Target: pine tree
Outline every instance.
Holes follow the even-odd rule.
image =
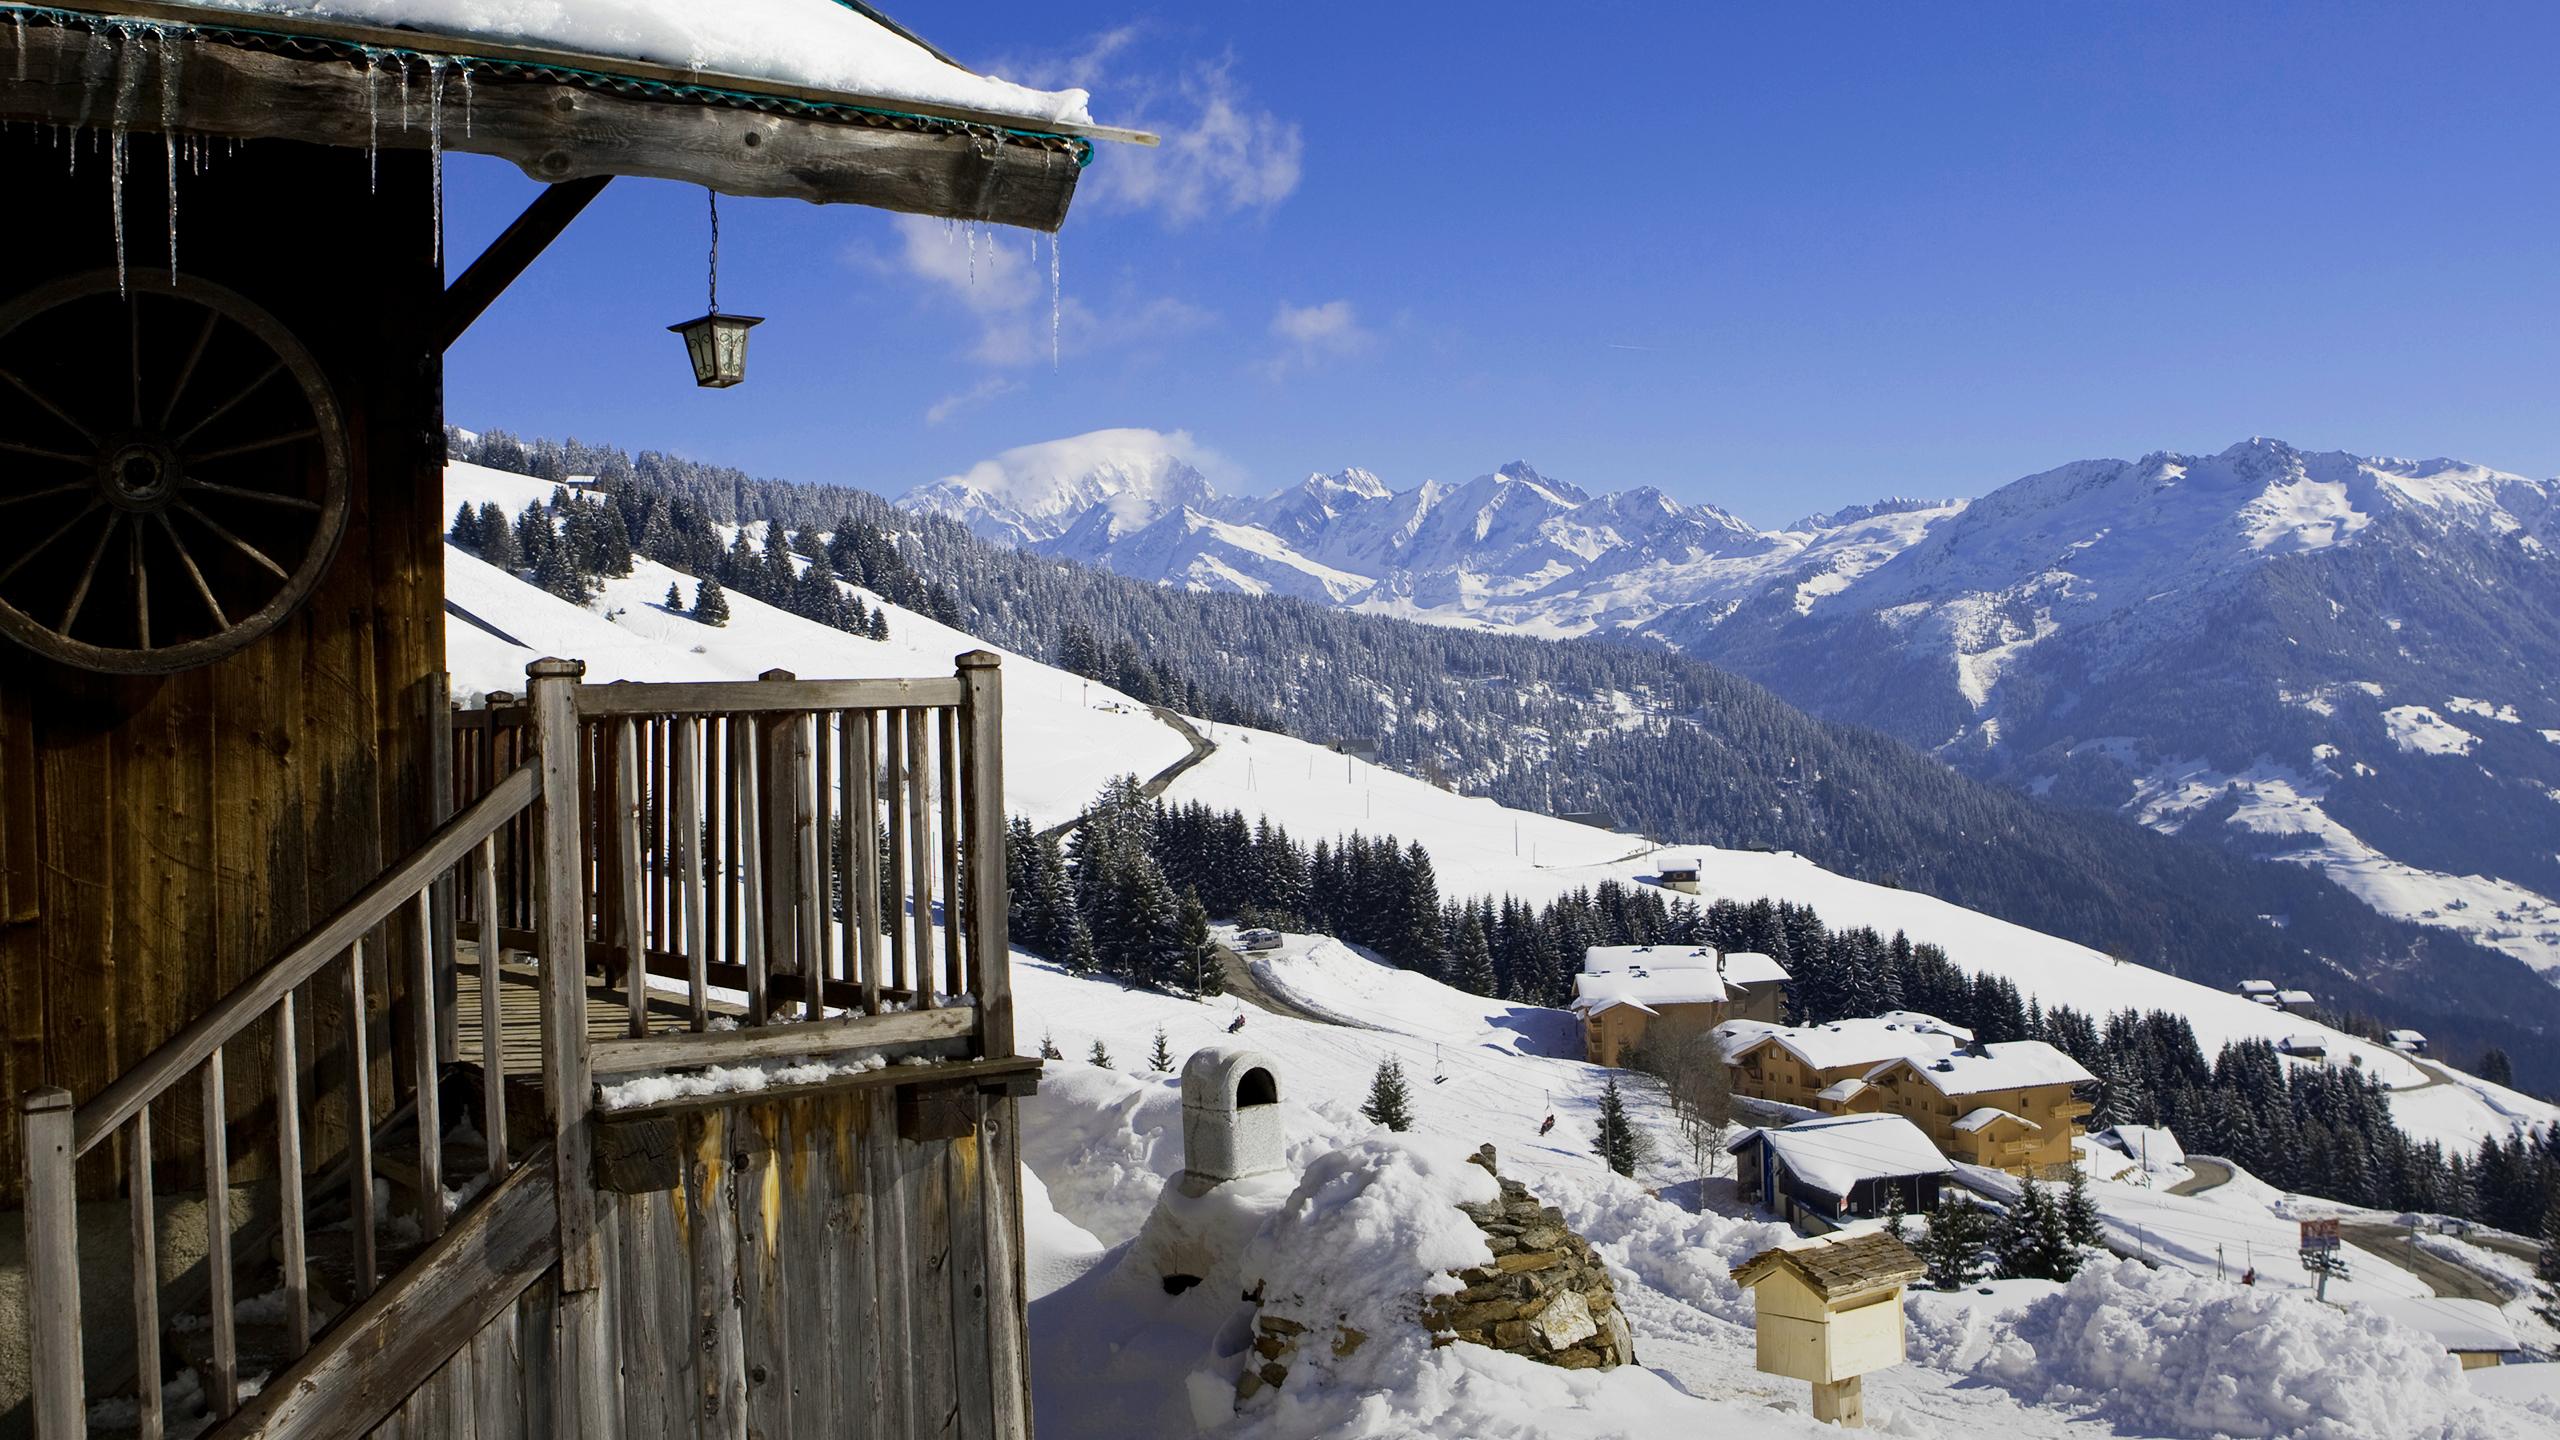
[[[1608,1078],[1601,1100],[1599,1120],[1595,1132],[1595,1150],[1614,1172],[1631,1177],[1644,1157],[1642,1137],[1629,1118],[1615,1073]]]
[[[1149,1056],[1149,1067],[1159,1073],[1170,1073],[1174,1068],[1174,1061],[1166,1031],[1159,1025],[1154,1032],[1153,1043]]]
[[[1901,1189],[1897,1185],[1888,1195],[1883,1216],[1883,1230],[1897,1240],[1908,1241],[1907,1204]]]
[[[1941,1290],[1956,1290],[1969,1284],[1981,1271],[1983,1255],[1991,1240],[1992,1224],[1983,1208],[1964,1195],[1949,1190],[1929,1216],[1929,1226],[1916,1251],[1928,1268],[1928,1281]]]
[[[2064,1216],[2039,1182],[2029,1178],[2021,1182],[2021,1193],[1995,1230],[1993,1241],[2002,1278],[2069,1280],[2079,1270],[2080,1256],[2070,1237]]]
[[[699,583],[691,613],[693,618],[704,624],[716,627],[726,626],[731,616],[722,586],[716,577],[706,576]]]
[[[2099,1206],[2088,1188],[2085,1172],[2075,1163],[2069,1173],[2061,1212],[2066,1236],[2073,1245],[2086,1247],[2102,1245],[2104,1237]]]
[[[1063,1060],[1063,1055],[1050,1032],[1044,1030],[1039,1049],[1040,1057],[1045,1060]]]
[[[2541,1236],[2542,1242],[2537,1268],[2537,1277],[2545,1287],[2545,1297],[2537,1312],[2549,1324],[2560,1328],[2560,1192],[2555,1192],[2545,1210]]]
[[[1470,913],[1458,928],[1450,978],[1452,985],[1474,994],[1490,996],[1497,992],[1497,981],[1490,950],[1484,930],[1475,915]]]
[[[687,608],[677,582],[670,581],[663,603],[663,608],[671,614],[680,615],[687,613]]]
[[[1089,1063],[1098,1067],[1109,1068],[1113,1065],[1113,1060],[1103,1041],[1097,1037],[1092,1043],[1088,1055]]]
[[[477,553],[483,548],[479,511],[467,501],[458,506],[449,533],[450,540],[462,549]]]
[[[1394,1132],[1403,1132],[1411,1126],[1410,1098],[1407,1082],[1399,1062],[1391,1058],[1380,1063],[1374,1074],[1368,1097],[1360,1111],[1366,1118]]]
[[[1188,983],[1196,997],[1207,998],[1223,995],[1226,982],[1222,963],[1212,936],[1208,913],[1195,890],[1186,890],[1180,902],[1179,921],[1180,953],[1177,959],[1177,982]]]
[[[494,568],[510,573],[516,572],[523,563],[521,548],[502,510],[493,502],[484,502],[480,509],[478,521],[479,553],[482,559]]]
[[[2494,1084],[2510,1087],[2513,1083],[2513,1067],[2510,1058],[2501,1047],[2491,1046],[2481,1055],[2476,1072],[2479,1078]]]

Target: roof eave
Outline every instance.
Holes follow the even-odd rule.
[[[731,195],[799,198],[1054,231],[1062,225],[1091,142],[1074,127],[889,102],[610,60],[299,19],[295,35],[239,23],[234,14],[147,0],[120,0],[114,10],[28,9],[32,24],[14,32],[19,55],[0,75],[0,118],[78,126],[105,123],[86,66],[96,32],[132,22],[189,26],[203,43],[186,47],[176,85],[163,102],[155,45],[123,43],[116,63],[156,67],[137,91],[150,99],[121,120],[132,130],[302,141],[346,148],[449,149],[504,158],[546,183],[599,175],[631,175],[702,184]],[[384,62],[395,68],[461,65],[472,75],[468,119],[450,112],[441,126],[413,114],[406,124],[378,123]],[[418,106],[434,88],[432,70],[409,87]]]

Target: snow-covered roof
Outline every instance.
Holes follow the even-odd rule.
[[[2312,1005],[2317,1003],[2311,992],[2297,989],[2291,989],[2280,992],[2277,998],[2281,1005]]]
[[[2399,1324],[2431,1336],[2448,1352],[2484,1352],[2499,1353],[2521,1349],[2521,1342],[2504,1314],[2495,1306],[2476,1300],[2432,1296],[2424,1297],[2376,1297],[2359,1299],[2356,1303]]]
[[[2146,1161],[2149,1168],[2156,1171],[2182,1165],[2185,1160],[2185,1152],[2174,1134],[2164,1127],[2120,1124],[2098,1132],[2093,1138],[2133,1159]]]
[[[2043,1041],[2011,1041],[1954,1051],[1932,1058],[1903,1057],[1887,1061],[1866,1072],[1871,1082],[1895,1066],[1906,1064],[1937,1092],[1952,1097],[2048,1085],[2092,1083],[2095,1077],[2066,1053]]]
[[[2239,986],[2239,993],[2249,996],[2273,995],[2277,988],[2273,982],[2261,979],[2243,980]]]
[[[1901,1116],[1865,1115],[1817,1119],[1782,1128],[1750,1130],[1726,1147],[1735,1152],[1763,1140],[1798,1180],[1824,1193],[1844,1197],[1862,1180],[1948,1173],[1952,1167],[1916,1125]]]
[[[513,0],[189,0],[205,8],[241,12],[290,28],[294,21],[335,21],[562,51],[887,100],[964,108],[1045,123],[1081,124],[1090,121],[1084,90],[1042,91],[970,72],[860,6],[829,0]]]
[[[1725,978],[1729,984],[1744,985],[1783,982],[1790,978],[1789,973],[1773,957],[1757,952],[1725,952],[1723,956]]]
[[[1837,1103],[1845,1103],[1869,1088],[1864,1081],[1851,1077],[1842,1079],[1820,1090],[1816,1098]]]
[[[2304,1055],[2325,1053],[2328,1043],[2325,1037],[2316,1034],[2298,1033],[2287,1037],[2279,1042],[2278,1048],[2285,1053]]]
[[[2427,1043],[2427,1037],[2421,1032],[2411,1029],[2395,1029],[2388,1032],[2387,1038],[2393,1045],[2422,1045]]]
[[[1786,1026],[1748,1020],[1728,1021],[1716,1032],[1727,1063],[1733,1063],[1764,1041],[1773,1041],[1815,1070],[1864,1065],[1907,1056],[1924,1059],[1948,1053],[1969,1039],[1967,1032],[1916,1012],[1895,1012],[1889,1016],[1849,1019],[1811,1026]]]
[[[1722,1003],[1733,996],[1730,986],[1786,979],[1786,972],[1766,955],[1743,953],[1721,956],[1710,947],[1666,946],[1591,946],[1586,952],[1582,971],[1576,978],[1576,997],[1571,1008],[1588,1016],[1626,1003],[1654,1012],[1661,1006]]]
[[[2013,1121],[2031,1131],[2040,1131],[2043,1127],[2012,1112],[1995,1107],[1980,1107],[1967,1113],[1955,1122],[1953,1128],[1968,1134],[1977,1132],[2001,1120]]]

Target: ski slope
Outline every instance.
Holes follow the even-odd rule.
[[[1671,861],[1700,865],[1703,900],[1768,898],[1810,905],[1832,926],[1864,925],[1941,945],[1960,969],[2006,976],[2029,998],[2102,1016],[2118,1008],[2169,1009],[2187,1016],[2208,1055],[2233,1038],[2321,1034],[2334,1064],[2357,1063],[2405,1096],[2395,1105],[2406,1130],[2465,1150],[2518,1124],[2560,1119],[2560,1110],[2523,1095],[2209,988],[1926,896],[1840,877],[1799,855],[1684,845],[1657,848],[1640,839],[1462,795],[1290,736],[1198,722],[1214,751],[1175,780],[1164,796],[1270,819],[1305,843],[1359,829],[1419,842],[1429,851],[1444,896],[1509,895],[1537,904],[1608,879],[1640,883]],[[711,628],[660,608],[670,582],[690,599],[694,580],[644,559],[584,608],[567,604],[447,546],[449,660],[457,696],[523,688],[525,663],[546,654],[586,660],[590,681],[744,679],[781,667],[807,679],[947,674],[957,653],[987,647],[970,635],[864,595],[890,612],[887,642],[859,639],[730,592],[731,623]],[[1023,656],[1003,655],[1008,806],[1043,827],[1073,818],[1109,778],[1153,774],[1189,753],[1187,741],[1137,703],[1105,686]],[[446,506],[494,502],[511,516],[552,492],[552,483],[465,464],[448,466]]]

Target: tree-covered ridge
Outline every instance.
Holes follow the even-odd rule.
[[[2211,984],[2267,977],[2429,1033],[2456,1055],[2498,1046],[2517,1056],[2525,1085],[2560,1089],[2560,993],[2513,960],[2443,931],[2383,920],[2318,874],[2151,832],[2111,816],[2059,809],[1971,779],[1876,732],[1814,720],[1759,686],[1692,659],[1650,648],[1434,628],[1287,600],[1179,591],[984,543],[950,520],[904,512],[861,490],[768,480],[654,451],[518,440],[495,433],[453,440],[457,458],[555,479],[585,473],[644,523],[640,551],[652,555],[648,518],[663,506],[669,532],[688,547],[720,525],[777,525],[786,532],[875,533],[899,565],[853,583],[986,639],[1206,718],[1267,725],[1277,715],[1302,737],[1374,741],[1385,763],[1526,809],[1602,811],[1646,832],[1732,847],[1795,850],[1842,874],[1895,884]],[[718,564],[696,551],[681,568]]]

